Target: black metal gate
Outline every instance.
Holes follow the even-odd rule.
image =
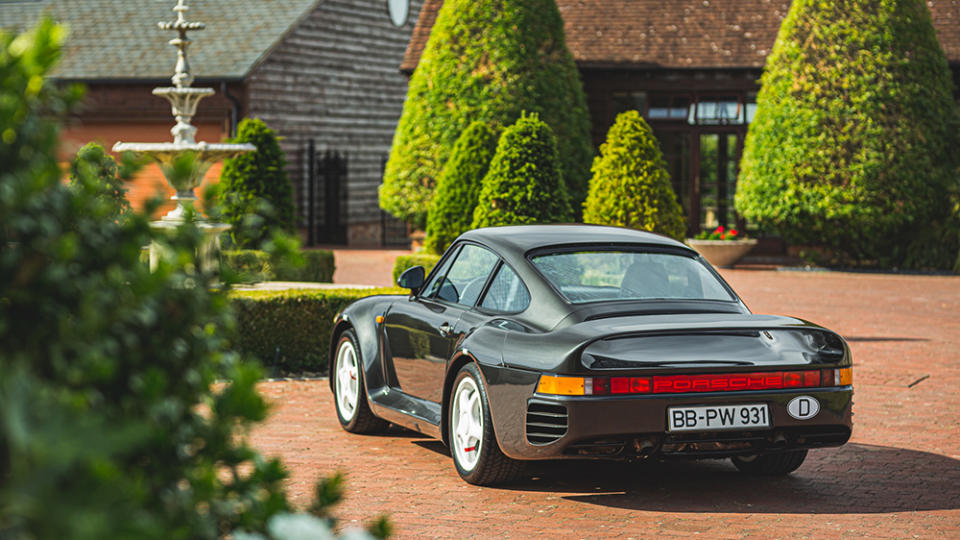
[[[318,154],[315,149],[314,140],[308,142],[307,159],[308,166],[307,227],[308,234],[307,245],[312,246],[319,244],[347,244],[346,211],[346,189],[348,174],[348,155],[331,149]],[[322,212],[318,217],[317,213],[318,209]]]

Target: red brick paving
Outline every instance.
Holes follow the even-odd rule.
[[[461,482],[442,444],[402,430],[379,436],[355,436],[339,429],[327,381],[265,382],[261,389],[276,405],[272,418],[252,435],[255,445],[268,454],[282,456],[291,471],[290,490],[296,504],[307,504],[314,480],[339,469],[347,474],[348,494],[336,513],[347,524],[383,513],[390,514],[400,538],[645,538],[657,537],[750,538],[818,538],[879,537],[960,538],[960,278],[730,270],[722,272],[754,312],[789,314],[830,326],[849,339],[855,357],[855,427],[852,442],[841,448],[813,450],[804,465],[790,477],[769,480],[743,477],[726,461],[627,464],[565,461],[534,464],[527,480],[505,487],[481,488]]]
[[[392,271],[395,260],[397,256],[412,253],[408,250],[359,249],[338,247],[326,247],[334,252],[335,266],[336,266],[333,278],[333,283],[348,284],[362,284],[382,286],[393,286]]]

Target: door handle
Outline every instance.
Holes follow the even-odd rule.
[[[452,332],[453,328],[447,323],[443,323],[439,328],[440,334],[444,337],[448,337]]]

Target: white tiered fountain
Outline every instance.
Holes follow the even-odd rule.
[[[187,58],[187,49],[191,42],[187,37],[187,31],[205,29],[204,23],[186,21],[185,14],[189,9],[186,5],[186,0],[178,0],[173,10],[178,14],[176,21],[157,24],[161,30],[177,30],[178,36],[168,42],[179,49],[175,72],[171,80],[175,87],[158,87],[153,90],[153,94],[170,100],[176,124],[170,131],[175,141],[163,143],[137,143],[117,142],[112,149],[116,152],[129,151],[142,156],[148,156],[158,163],[167,181],[176,192],[172,198],[178,205],[162,218],[150,224],[155,230],[168,232],[183,224],[187,214],[194,210],[197,225],[203,232],[206,238],[197,261],[206,269],[214,268],[213,263],[219,250],[219,235],[231,227],[227,224],[208,222],[194,206],[196,198],[194,190],[201,182],[205,174],[213,164],[246,152],[256,151],[256,147],[248,143],[236,144],[196,142],[195,137],[197,128],[190,123],[200,100],[215,93],[212,88],[191,88],[193,78]],[[155,268],[160,256],[158,244],[152,243],[150,250],[150,266]],[[192,166],[184,170],[184,159]]]

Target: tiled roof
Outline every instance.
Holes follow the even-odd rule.
[[[167,43],[177,32],[158,30],[157,22],[175,20],[175,0],[5,0],[0,3],[0,29],[17,31],[30,27],[46,12],[56,20],[70,24],[70,32],[63,59],[53,75],[58,78],[84,80],[125,79],[165,79],[172,75],[176,61],[176,49]],[[206,23],[206,29],[188,33],[192,43],[188,57],[194,75],[199,79],[221,78],[234,79],[243,78],[301,18],[308,14],[320,0],[190,0],[186,20]]]
[[[675,68],[761,68],[775,40],[780,24],[790,5],[790,0],[556,0],[564,20],[568,47],[580,67],[625,66]],[[927,3],[941,44],[950,63],[960,63],[960,0],[931,0]],[[443,0],[425,0],[401,69],[412,72],[418,61]]]

